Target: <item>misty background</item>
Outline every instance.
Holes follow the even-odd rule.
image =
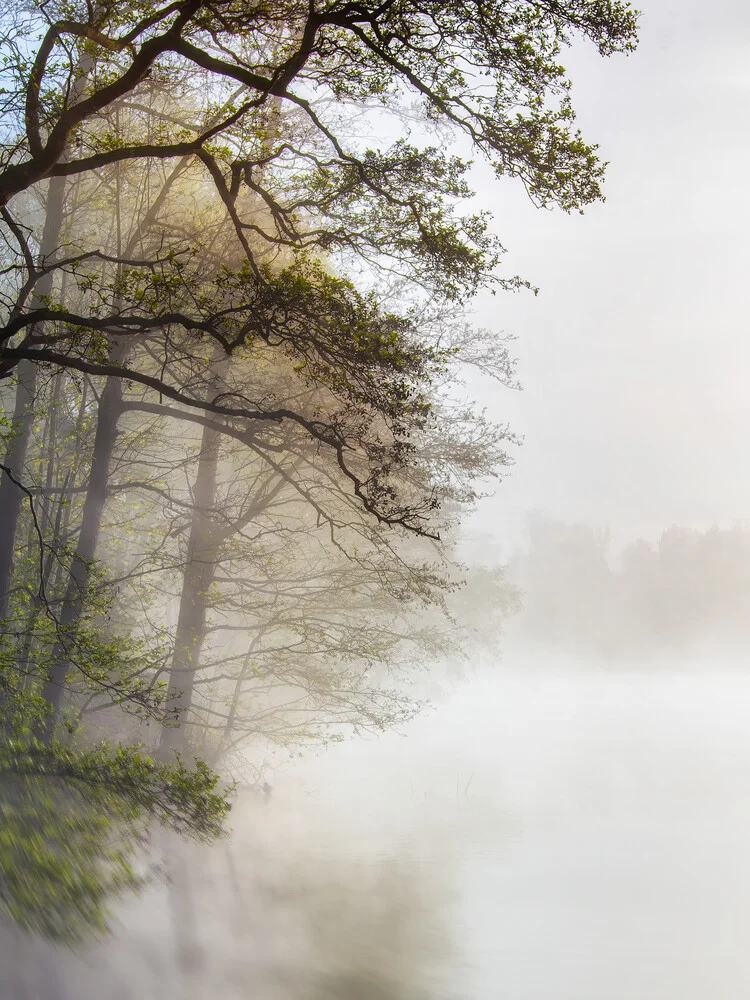
[[[750,99],[750,9],[737,0],[705,4],[643,0],[640,47],[632,56],[604,61],[581,45],[567,55],[580,126],[610,162],[603,203],[581,217],[537,210],[514,184],[497,185],[477,167],[475,204],[490,208],[506,248],[504,270],[528,278],[540,291],[478,297],[475,322],[513,336],[522,391],[503,390],[476,377],[469,386],[495,420],[508,423],[525,440],[502,484],[492,483],[457,540],[458,552],[476,574],[464,598],[456,597],[475,633],[468,660],[444,660],[415,693],[435,702],[424,715],[385,737],[356,739],[303,758],[278,751],[267,761],[274,790],[266,803],[251,793],[232,819],[232,842],[185,853],[182,868],[122,909],[112,940],[63,954],[18,938],[24,969],[11,986],[17,998],[254,997],[264,1000],[701,1000],[708,996],[745,1000],[750,965],[743,932],[750,914],[749,674],[746,661],[750,630],[750,528],[748,283],[747,106]],[[525,608],[507,623],[493,617],[491,577],[501,566]]]
[[[522,274],[540,288],[539,295],[481,296],[476,309],[476,320],[519,337],[514,345],[523,391],[516,396],[484,387],[484,403],[526,439],[515,467],[493,500],[483,502],[471,523],[472,529],[495,540],[503,552],[524,540],[526,511],[540,509],[559,520],[610,527],[618,544],[643,536],[651,541],[672,524],[701,528],[747,519],[750,508],[750,472],[746,449],[750,410],[747,388],[750,346],[747,334],[750,205],[745,184],[750,148],[745,124],[750,88],[750,10],[736,0],[710,3],[641,2],[641,41],[635,54],[605,62],[581,45],[568,54],[580,127],[597,140],[608,166],[605,201],[578,217],[536,210],[514,185],[478,187],[478,201],[490,205],[507,251],[505,270]]]

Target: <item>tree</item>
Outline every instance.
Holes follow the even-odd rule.
[[[575,32],[590,37],[604,54],[633,47],[636,18],[627,4],[613,2],[453,4],[245,4],[191,1],[162,7],[100,3],[93,9],[13,4],[5,43],[12,55],[6,74],[7,145],[0,183],[9,241],[19,246],[8,297],[1,373],[8,375],[22,359],[133,380],[182,403],[243,421],[300,420],[292,409],[239,399],[208,404],[154,373],[101,358],[101,334],[123,338],[159,334],[166,359],[174,336],[194,342],[209,338],[235,352],[262,341],[292,355],[308,377],[329,383],[350,409],[347,420],[301,423],[309,435],[338,452],[342,470],[373,514],[419,528],[423,509],[401,510],[380,481],[392,462],[405,462],[407,429],[424,421],[425,396],[415,387],[428,380],[437,358],[409,344],[414,318],[382,314],[372,299],[316,267],[308,254],[336,252],[385,261],[448,298],[461,298],[492,277],[499,251],[481,216],[459,218],[451,205],[467,193],[466,164],[432,146],[421,150],[401,140],[385,152],[355,149],[333,131],[333,121],[357,102],[376,100],[389,112],[398,113],[408,89],[423,102],[425,115],[467,135],[503,175],[519,176],[537,203],[575,209],[598,197],[602,166],[573,128],[567,80],[555,57]],[[141,262],[114,288],[97,286],[102,253],[88,246],[62,260],[36,263],[32,245],[8,206],[11,199],[48,178],[89,176],[113,164],[193,157],[227,210],[246,260],[234,276],[211,275],[211,300],[190,294],[201,276],[180,260],[173,240],[157,258]],[[42,277],[71,268],[97,292],[72,311],[53,301],[41,309],[28,299]],[[296,259],[279,273],[262,268],[248,240],[250,232]],[[200,74],[204,105],[176,117],[168,108],[176,87],[195,86]],[[387,444],[369,441],[360,424],[364,415],[384,418],[393,436]],[[264,202],[273,220],[268,228],[243,214],[243,190]],[[347,462],[349,448],[374,449],[364,480]],[[272,98],[293,109],[282,130],[268,120],[279,117]],[[82,51],[89,56],[83,97],[78,93]],[[26,58],[31,35],[43,31],[34,59]],[[155,118],[161,126],[156,141],[150,128]]]
[[[736,651],[747,643],[750,600],[750,531],[739,523],[728,529],[715,526],[705,531],[673,526],[661,533],[655,545],[639,538],[624,547],[618,558],[609,557],[609,532],[584,525],[567,525],[538,517],[533,521],[529,548],[515,559],[515,576],[524,591],[525,610],[519,621],[519,633],[525,638],[545,641],[560,648],[596,654],[614,662],[621,657],[644,658],[676,651],[682,653],[707,640],[713,650]]]
[[[271,470],[307,514],[294,513],[304,530],[312,513],[330,531],[330,544],[351,548],[366,538],[368,572],[377,572],[377,553],[399,564],[404,537],[437,541],[445,517],[440,506],[472,500],[472,479],[502,454],[503,433],[449,402],[444,387],[463,359],[506,373],[505,350],[466,335],[446,338],[433,322],[487,284],[517,289],[522,279],[497,274],[502,248],[489,233],[486,214],[461,215],[470,166],[438,142],[398,139],[386,149],[368,149],[357,141],[355,119],[365,106],[399,127],[416,98],[424,125],[468,140],[502,175],[520,178],[534,202],[576,211],[599,197],[603,166],[574,127],[569,85],[558,54],[577,34],[589,38],[604,56],[635,46],[635,13],[620,1],[411,3],[407,2],[180,0],[170,4],[12,0],[4,18],[3,131],[0,137],[0,219],[2,226],[0,377],[16,385],[1,505],[30,513],[0,552],[0,594],[12,596],[4,704],[24,717],[13,759],[51,767],[73,755],[59,779],[86,787],[88,743],[66,711],[93,697],[166,724],[172,711],[188,711],[177,682],[164,691],[158,652],[133,645],[126,631],[106,624],[114,602],[95,566],[118,440],[138,412],[203,434],[184,580],[185,619],[172,662],[176,677],[192,685],[200,672],[211,586],[227,540],[216,537],[213,510],[221,457],[233,441],[264,470]],[[74,385],[81,385],[81,427],[93,434],[91,475],[73,508],[70,479],[60,484],[59,518],[52,518],[58,407]],[[45,405],[45,483],[28,480],[32,418]],[[379,281],[385,272],[401,280],[399,294],[383,295]],[[137,755],[128,758],[131,793],[144,777]],[[203,774],[199,766],[184,777],[199,799]],[[156,782],[157,802],[167,808],[172,784]],[[403,587],[418,587],[419,573],[404,573]],[[18,602],[20,593],[35,594],[32,609]],[[221,814],[221,801],[211,799],[208,812]],[[311,584],[302,559],[294,568]],[[207,554],[213,570],[199,571]],[[167,775],[150,762],[148,774]]]
[[[635,17],[627,4],[583,3],[565,7],[518,3],[439,5],[257,4],[190,2],[147,11],[104,3],[74,12],[18,4],[10,21],[7,116],[18,121],[0,178],[10,242],[17,244],[0,375],[24,360],[108,377],[113,394],[125,378],[179,404],[225,417],[254,438],[261,423],[292,422],[334,454],[350,491],[380,521],[425,533],[440,492],[431,486],[405,504],[395,490],[393,473],[408,465],[417,435],[430,419],[430,385],[450,358],[421,341],[416,314],[384,311],[375,299],[319,265],[321,252],[389,266],[446,300],[461,299],[492,278],[500,248],[488,235],[484,216],[458,217],[452,204],[468,193],[465,163],[433,146],[419,149],[401,140],[386,151],[356,149],[332,124],[356,102],[375,100],[391,114],[404,108],[404,87],[419,95],[428,118],[440,119],[469,136],[500,173],[519,176],[537,203],[579,208],[598,196],[602,167],[573,127],[567,80],[556,60],[561,46],[577,31],[592,38],[604,54],[634,46]],[[62,261],[45,252],[38,264],[25,230],[12,215],[7,202],[45,179],[95,179],[109,168],[187,158],[201,171],[234,228],[243,263],[212,270],[181,234],[133,260],[121,241],[107,254],[81,232]],[[236,390],[219,401],[196,392],[182,359],[204,357],[207,337],[225,351],[250,355],[259,343],[291,357],[302,382],[324,386],[333,404],[323,420]],[[43,307],[29,296],[52,274],[71,274],[81,294],[73,305],[51,296]],[[80,568],[94,556],[96,515],[81,538]],[[203,98],[175,107],[174,90],[199,83]],[[33,61],[26,59],[29,35],[37,29],[44,31]],[[186,195],[182,188],[163,208],[182,215]],[[53,703],[65,674],[63,662],[47,693]],[[292,255],[281,268],[266,264],[268,253]],[[85,592],[85,572],[77,570],[70,587]],[[97,469],[105,472],[108,448],[97,449]],[[88,495],[93,509],[101,506],[101,488]],[[147,352],[131,352],[124,344],[146,342]],[[76,609],[71,590],[68,618]]]

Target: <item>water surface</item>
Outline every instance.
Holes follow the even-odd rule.
[[[400,734],[339,745],[309,760],[279,761],[269,804],[250,797],[236,808],[232,840],[215,848],[191,848],[170,864],[171,884],[156,886],[120,913],[113,939],[79,953],[57,952],[17,939],[13,995],[25,1000],[216,998],[266,1000],[639,1000],[746,1000],[750,955],[745,939],[750,920],[750,683],[740,663],[704,662],[628,669],[531,662],[487,670]]]

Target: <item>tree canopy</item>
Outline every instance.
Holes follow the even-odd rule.
[[[464,148],[489,161],[498,177],[517,178],[536,205],[577,212],[600,197],[604,165],[577,128],[562,51],[581,38],[606,56],[635,47],[637,16],[625,0],[473,0],[451,3],[227,0],[151,1],[9,0],[0,23],[0,386],[6,454],[0,470],[0,620],[0,771],[14,787],[4,821],[32,832],[19,839],[0,830],[0,903],[18,919],[28,904],[28,885],[11,874],[21,858],[42,886],[65,884],[67,899],[95,924],[106,885],[116,890],[132,881],[126,857],[109,847],[110,832],[152,818],[199,837],[219,834],[228,797],[197,752],[213,760],[256,734],[283,746],[337,724],[385,728],[416,710],[388,680],[398,665],[441,654],[445,634],[418,614],[456,586],[446,553],[432,545],[508,460],[509,429],[494,425],[461,395],[460,380],[470,366],[514,386],[513,364],[502,336],[467,328],[460,311],[480,287],[516,290],[526,282],[501,270],[503,250],[487,212],[467,211],[472,172]],[[70,792],[71,811],[54,824],[48,788]],[[80,859],[97,844],[103,874],[89,879]],[[53,864],[68,833],[72,842],[67,867]],[[493,577],[500,605],[510,593]]]
[[[439,146],[398,138],[385,149],[365,148],[352,134],[363,105],[397,122],[406,112],[467,137],[499,174],[519,177],[536,203],[577,210],[599,197],[603,165],[575,128],[568,80],[558,56],[576,34],[591,39],[604,55],[634,47],[636,18],[628,3],[594,0],[563,3],[282,3],[192,2],[181,3],[11,4],[5,27],[4,116],[6,140],[0,172],[0,196],[9,250],[1,374],[9,375],[22,359],[86,373],[133,379],[178,402],[247,422],[297,420],[311,437],[336,450],[342,470],[373,514],[423,527],[421,507],[406,512],[382,483],[384,471],[403,461],[411,430],[423,427],[427,406],[423,393],[442,358],[420,341],[413,317],[386,312],[368,295],[320,267],[320,254],[391,268],[442,298],[464,299],[486,282],[519,283],[496,272],[501,251],[484,214],[460,215],[459,202],[468,194],[467,163]],[[178,161],[188,156],[197,169],[195,198],[220,198],[242,252],[231,272],[198,273],[188,240],[166,234],[135,260],[116,247],[107,252],[83,235],[39,260],[34,235],[17,215],[17,196],[48,178],[87,178],[128,162]],[[172,343],[215,341],[225,351],[245,351],[260,341],[288,354],[305,377],[324,384],[342,400],[335,420],[309,421],[292,409],[235,393],[219,401],[197,400],[168,377],[108,358],[102,335],[127,339],[158,334],[166,360]],[[53,293],[34,298],[34,288],[52,271],[71,274],[85,293],[74,308]],[[362,430],[377,414],[389,425],[388,439],[373,442]],[[372,468],[358,472],[348,453],[361,446],[370,453]],[[101,288],[101,261],[117,262],[119,276]],[[188,91],[189,103],[175,103],[175,94]]]

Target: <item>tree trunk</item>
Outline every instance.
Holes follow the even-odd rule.
[[[18,479],[23,479],[25,459],[34,423],[34,406],[37,382],[37,367],[32,361],[21,361],[18,370],[18,382],[14,412],[14,434],[5,462]],[[5,475],[0,481],[0,523],[3,527],[0,533],[0,621],[6,616],[11,583],[16,530],[23,497],[22,492]],[[39,250],[40,264],[53,264],[58,255],[64,218],[63,211],[67,183],[65,177],[54,177],[49,180],[44,224]],[[83,51],[78,62],[79,74],[75,80],[70,95],[70,102],[74,103],[84,94],[93,64],[93,56]],[[53,287],[54,271],[49,269],[36,283],[30,305],[31,310],[43,307]],[[61,161],[67,160],[67,149],[61,157]]]
[[[34,411],[37,383],[37,365],[27,360],[19,364],[13,420],[13,433],[4,463],[14,472],[16,479],[24,480],[24,468],[35,417]],[[7,476],[2,476],[0,483],[0,573],[0,619],[6,617],[11,586],[17,526],[24,494]],[[65,178],[52,178],[49,183],[45,221],[40,248],[40,262],[50,263],[56,256],[59,247],[63,221],[63,206],[66,183]],[[41,308],[52,290],[53,272],[48,272],[38,281],[31,302],[31,309]]]
[[[102,516],[107,495],[109,468],[117,437],[117,426],[122,411],[123,383],[120,378],[108,377],[100,398],[90,477],[85,498],[77,547],[59,619],[64,631],[75,624],[84,606],[91,575],[91,563],[95,557],[101,529]],[[51,708],[40,734],[45,741],[51,740],[60,713],[70,662],[63,642],[57,644],[53,656],[53,664],[43,695]],[[134,230],[125,248],[126,255],[135,253],[138,240],[154,222],[172,187],[189,162],[189,157],[183,157],[164,182],[159,193],[138,226]],[[130,347],[129,342],[112,340],[109,359],[117,366],[125,361]],[[118,169],[115,191],[118,229],[117,247],[118,257],[122,254],[120,227],[120,178]]]
[[[206,618],[209,605],[209,593],[215,571],[216,552],[211,510],[215,502],[221,435],[219,431],[204,427],[194,489],[194,505],[171,669],[167,707],[170,714],[180,725],[164,726],[161,736],[161,752],[168,755],[169,750],[180,750],[185,744],[186,738],[185,725],[192,706],[195,676],[200,664],[200,656],[205,634]]]
[[[90,476],[83,508],[78,542],[59,619],[63,632],[75,624],[84,605],[91,576],[91,564],[95,556],[100,534],[103,511],[107,495],[109,465],[116,441],[123,391],[122,379],[108,377],[99,402]],[[60,711],[70,664],[64,642],[56,644],[53,656],[53,662],[48,681],[42,693],[50,708],[41,735],[46,742],[52,737]],[[127,348],[115,341],[111,355],[114,364],[120,363]]]

